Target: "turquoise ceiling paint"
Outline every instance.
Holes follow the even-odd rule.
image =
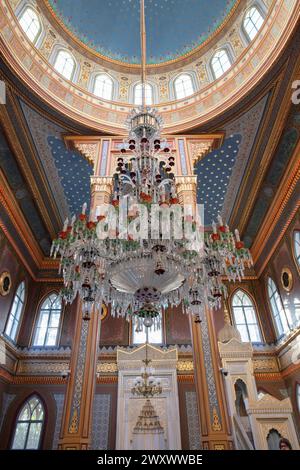
[[[140,63],[140,35],[139,30],[140,0],[50,0],[49,2],[58,17],[62,20],[69,30],[88,46],[108,57],[128,63]],[[202,43],[220,26],[235,4],[237,0],[145,0],[146,23],[147,33],[147,63],[160,63],[177,58],[190,51]]]

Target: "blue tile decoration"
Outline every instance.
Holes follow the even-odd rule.
[[[128,63],[140,63],[140,35],[139,31],[140,11],[140,0],[49,0],[52,9],[73,35],[77,37],[86,45],[105,56]],[[236,3],[236,0],[145,0],[145,6],[147,37],[147,63],[158,63],[175,59],[189,52],[204,42],[221,25]],[[176,34],[169,33],[176,30]]]
[[[220,148],[211,152],[195,165],[194,172],[197,176],[197,204],[204,204],[204,222],[207,227],[216,219],[219,212],[221,212],[226,196],[226,192],[235,163],[239,152],[239,147],[243,137],[239,134],[234,134],[229,136]]]
[[[83,158],[79,152],[67,150],[63,141],[56,136],[49,136],[47,140],[51,148],[51,152],[53,157],[69,208],[71,214],[77,214],[81,212],[82,205],[86,202],[89,206],[91,197],[90,188],[90,177],[93,173],[93,169],[89,162]]]

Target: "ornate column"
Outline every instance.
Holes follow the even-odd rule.
[[[232,439],[229,424],[228,415],[225,402],[225,396],[221,373],[215,333],[212,318],[213,312],[208,309],[206,309],[201,319],[195,316],[190,318],[190,325],[193,349],[194,369],[194,373],[201,432],[202,445],[203,449],[219,450],[232,449]],[[196,191],[197,177],[193,175],[176,177],[178,195],[181,204],[187,204],[196,206]]]
[[[93,413],[93,406],[95,390],[101,319],[100,315],[93,311],[89,321],[83,319],[81,302],[77,300],[75,316],[75,328],[70,365],[70,372],[64,404],[64,412],[58,448],[62,450],[89,450],[91,443],[91,434]],[[112,187],[112,183],[111,178],[93,176],[91,179],[92,196],[91,201],[91,209],[95,209],[99,205],[108,203]]]

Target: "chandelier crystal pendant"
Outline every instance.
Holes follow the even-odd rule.
[[[60,257],[60,272],[65,283],[60,295],[68,304],[78,296],[82,300],[84,319],[89,320],[93,309],[101,311],[102,302],[110,304],[112,316],[133,318],[135,326],[140,330],[142,326],[159,328],[162,309],[182,305],[184,312],[198,315],[204,307],[217,308],[221,305],[221,298],[227,294],[224,280],[231,281],[241,280],[245,269],[252,265],[251,254],[240,239],[238,231],[233,234],[219,215],[218,222],[212,224],[212,232],[205,232],[195,206],[192,211],[179,203],[175,178],[176,155],[166,139],[162,139],[163,121],[156,109],[145,106],[145,24],[143,15],[142,20],[142,69],[143,105],[132,110],[126,122],[128,129],[128,139],[121,145],[113,178],[113,192],[110,206],[94,209],[87,215],[87,204],[83,205],[81,214],[70,221],[66,220],[58,238],[53,241],[51,255]]]

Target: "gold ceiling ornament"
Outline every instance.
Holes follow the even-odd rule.
[[[143,406],[135,426],[133,430],[133,434],[163,434],[164,430],[159,421],[159,417],[156,413],[151,401],[148,398]]]
[[[11,277],[9,272],[7,271],[3,271],[0,277],[0,294],[3,296],[5,296],[9,294],[11,289]]]

